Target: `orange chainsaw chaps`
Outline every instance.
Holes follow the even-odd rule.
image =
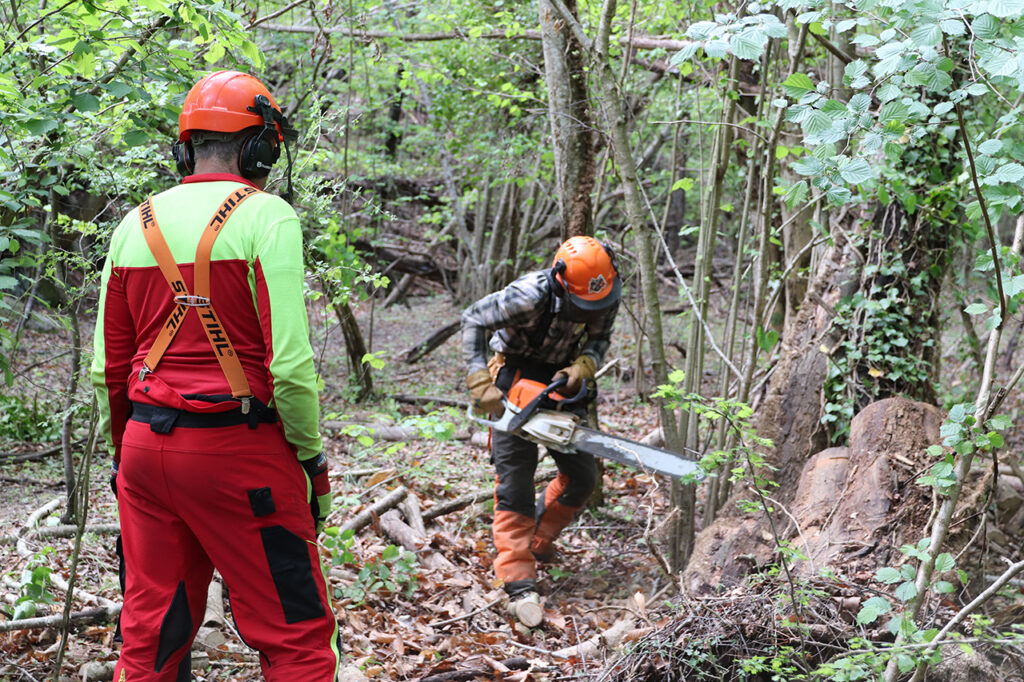
[[[563,530],[570,524],[581,507],[574,507],[563,504],[557,500],[564,492],[568,483],[568,477],[560,473],[546,487],[542,506],[536,522],[536,528],[531,545],[531,552],[538,560],[549,561],[555,554],[554,542]]]
[[[496,510],[494,513],[493,536],[497,556],[494,562],[495,577],[506,583],[536,578],[536,570],[535,561],[530,549],[530,545],[535,525],[535,520],[525,515],[505,510]]]

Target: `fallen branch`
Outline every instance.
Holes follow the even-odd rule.
[[[529,670],[530,662],[524,657],[517,657],[499,661],[487,658],[490,668],[472,668],[442,672],[420,678],[419,682],[470,682],[480,677],[492,678],[512,670]]]
[[[433,627],[439,627],[468,619],[491,608],[507,598],[504,595],[476,609],[462,615],[441,621],[428,623],[428,626]]]
[[[481,490],[468,493],[436,505],[422,512],[423,521],[430,521],[436,518],[462,509],[473,504],[479,503],[493,498],[494,490]],[[537,474],[534,479],[535,483],[553,479],[557,473],[557,470],[546,470]]]
[[[443,503],[438,504],[422,512],[422,517],[424,521],[430,521],[440,516],[448,514],[462,509],[473,504],[479,503],[492,498],[494,494],[493,490],[486,491],[477,491],[465,494]]]
[[[28,629],[49,628],[59,626],[64,618],[62,613],[48,616],[0,622],[0,632],[5,632]],[[99,607],[71,613],[69,619],[70,623],[103,623],[110,622],[121,610],[122,606],[119,602],[108,607]]]
[[[461,320],[457,319],[436,331],[425,340],[406,351],[403,357],[403,361],[407,364],[414,364],[440,346],[449,338],[461,329]]]
[[[428,404],[433,403],[439,405],[457,407],[465,410],[469,405],[468,401],[452,398],[433,396],[417,396],[405,394],[396,394],[391,397],[398,402],[410,404]]]
[[[409,491],[404,486],[400,486],[388,494],[368,507],[351,519],[347,521],[339,527],[340,531],[352,530],[357,532],[370,524],[375,516],[378,517],[386,511],[394,508],[405,498]]]
[[[582,643],[551,652],[552,656],[558,658],[576,658],[585,659],[594,657],[604,650],[610,650],[616,648],[629,638],[633,638],[651,631],[653,628],[636,628],[633,619],[626,619],[617,622],[605,632],[595,635]]]

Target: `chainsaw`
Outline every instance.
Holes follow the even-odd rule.
[[[577,395],[569,397],[557,393],[568,382],[565,376],[559,376],[549,385],[523,378],[517,379],[503,400],[504,412],[494,421],[473,415],[471,406],[469,413],[472,420],[496,430],[516,435],[555,451],[565,453],[582,453],[611,460],[634,468],[656,472],[675,478],[702,479],[704,474],[698,463],[673,452],[581,426],[579,416],[564,409],[585,400],[589,389],[586,381]]]

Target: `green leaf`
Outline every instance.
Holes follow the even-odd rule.
[[[1012,420],[1007,415],[996,415],[989,419],[987,423],[989,428],[1001,431],[1009,429],[1013,424]]]
[[[999,167],[994,174],[986,178],[986,184],[1017,183],[1024,178],[1024,166],[1014,162],[1010,162]]]
[[[974,303],[969,305],[964,309],[966,313],[972,315],[976,315],[985,313],[989,310],[986,305],[982,303]]]
[[[990,40],[996,38],[998,33],[999,23],[994,17],[988,14],[983,14],[976,17],[971,24],[971,32],[978,38],[982,40]]]
[[[953,36],[957,36],[962,35],[967,31],[963,21],[959,19],[947,19],[940,21],[939,25],[943,33]]]
[[[825,167],[823,162],[813,156],[806,156],[791,164],[791,169],[798,174],[805,176],[813,176],[821,173]]]
[[[917,589],[915,583],[910,581],[908,581],[899,585],[894,592],[894,596],[902,602],[906,602],[914,598],[917,594]]]
[[[758,346],[765,352],[770,352],[778,341],[779,337],[779,333],[775,330],[770,330],[766,331],[762,328],[758,327],[755,334]]]
[[[992,155],[1000,151],[1003,147],[1003,143],[997,139],[991,139],[983,142],[977,147],[979,153],[986,155]]]
[[[913,670],[916,665],[915,660],[907,654],[903,653],[898,653],[896,656],[896,662],[900,672],[905,674]]]
[[[1024,275],[1017,275],[1009,279],[1006,289],[1006,295],[1012,297],[1024,291]]]
[[[933,585],[933,589],[936,593],[941,594],[948,594],[954,592],[956,587],[947,581],[939,580]]]
[[[867,111],[871,103],[871,97],[865,93],[857,93],[849,100],[848,105],[849,109],[857,113],[863,113]]]
[[[923,47],[933,47],[939,44],[942,38],[942,31],[938,24],[924,24],[911,31],[910,36],[911,41],[917,45]]]
[[[941,553],[936,559],[934,565],[934,571],[940,573],[951,570],[955,567],[955,560],[950,553]]]
[[[33,135],[44,135],[57,127],[57,121],[52,119],[45,118],[43,119],[33,119],[23,122],[23,126]]]
[[[807,75],[799,73],[793,73],[783,83],[784,90],[789,97],[793,99],[797,99],[806,94],[815,90],[815,86],[811,80]]]
[[[851,184],[860,184],[875,177],[875,170],[866,160],[858,158],[853,160],[839,168],[839,173],[845,181]]]
[[[803,131],[808,135],[816,135],[831,128],[832,120],[828,115],[819,110],[814,110],[801,124]]]
[[[900,572],[896,569],[892,567],[883,567],[876,570],[875,580],[888,584],[899,582],[901,578]]]
[[[895,99],[903,94],[901,88],[896,84],[891,82],[887,82],[880,86],[877,92],[877,96],[881,102],[888,102]],[[879,120],[883,122],[882,119]]]
[[[74,106],[78,111],[89,112],[99,111],[99,99],[90,93],[78,93],[70,99]]]
[[[863,625],[871,624],[877,619],[879,615],[890,612],[891,607],[888,601],[881,597],[872,597],[864,602],[857,616],[857,622]]]
[[[141,145],[149,141],[149,135],[143,130],[136,129],[128,132],[124,136],[124,141],[127,146],[132,147]]]
[[[691,178],[685,177],[681,178],[674,183],[671,189],[673,192],[680,189],[684,191],[688,191],[695,186],[695,181]]]
[[[880,123],[885,123],[889,121],[897,121],[901,122],[905,121],[909,112],[907,105],[902,102],[890,101],[883,105],[879,111],[878,119]]]
[[[730,48],[733,54],[740,59],[751,60],[755,60],[759,58],[767,41],[767,36],[760,30],[744,31],[743,33],[732,36],[730,43]]]

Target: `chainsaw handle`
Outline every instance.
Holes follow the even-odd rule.
[[[517,430],[533,415],[550,393],[563,386],[567,383],[568,379],[565,375],[559,375],[532,400],[515,415],[510,419],[508,427],[508,431],[513,433]]]
[[[560,410],[564,407],[582,402],[586,399],[590,389],[590,385],[593,380],[586,378],[582,382],[581,387],[575,396],[558,401],[556,405],[556,410]]]

